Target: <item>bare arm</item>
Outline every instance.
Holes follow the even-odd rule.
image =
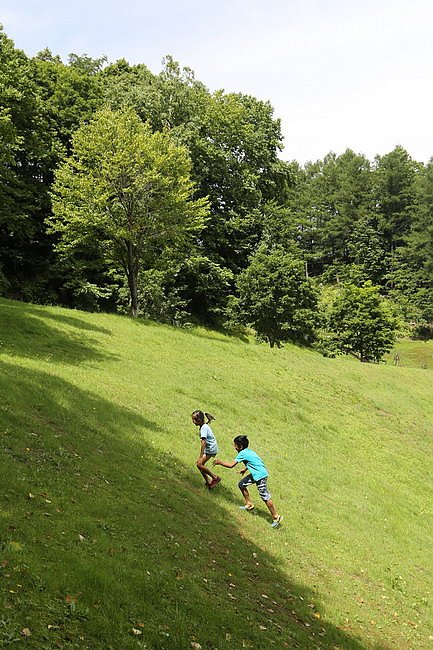
[[[206,439],[204,438],[200,440],[200,450],[199,459],[203,457],[205,455]]]
[[[236,466],[237,465],[237,461],[231,461],[229,462],[216,459],[213,461],[213,465],[220,465],[227,468],[232,468]]]

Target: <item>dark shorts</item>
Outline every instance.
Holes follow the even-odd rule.
[[[241,491],[251,485],[256,484],[259,494],[263,501],[267,501],[271,499],[271,495],[267,487],[267,477],[260,479],[256,481],[253,478],[251,474],[246,475],[241,481],[239,481],[238,485]]]

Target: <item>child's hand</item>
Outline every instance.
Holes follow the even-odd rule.
[[[245,473],[247,470],[247,468],[243,468],[245,469],[241,469],[239,472],[240,475],[246,474]]]

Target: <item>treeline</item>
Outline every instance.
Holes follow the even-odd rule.
[[[304,166],[279,158],[282,147],[281,125],[270,104],[242,94],[209,91],[188,68],[182,68],[168,56],[160,73],[155,75],[143,64],[132,66],[123,60],[113,63],[71,54],[67,64],[47,50],[30,59],[0,30],[0,294],[16,299],[96,310],[122,310],[171,323],[199,322],[207,324],[252,325],[260,337],[274,345],[289,339],[320,346],[325,350],[355,351],[363,359],[377,359],[390,346],[398,318],[408,324],[416,335],[429,335],[433,318],[433,161],[426,165],[414,161],[401,146],[372,161],[350,150]],[[355,346],[352,333],[380,313],[381,328],[372,327]],[[347,322],[357,314],[350,337]],[[374,337],[380,351],[367,346]]]

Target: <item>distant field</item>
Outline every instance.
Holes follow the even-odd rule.
[[[395,355],[398,354],[399,358],[399,366],[433,370],[433,340],[425,341],[401,340],[396,344],[392,353],[386,356],[387,363],[393,364]]]
[[[204,329],[183,330],[122,317],[41,307],[0,299],[0,647],[103,649],[208,650],[289,648],[312,649],[426,650],[433,647],[433,524],[433,402],[432,343],[398,343],[400,364],[362,364],[346,356],[331,360],[287,344],[281,351]],[[197,432],[189,420],[196,407],[213,413],[222,458],[233,459],[232,438],[245,433],[270,470],[269,486],[285,523],[273,531],[267,510],[252,489],[256,505],[255,514],[242,512],[237,471],[219,468],[223,481],[212,493],[205,490],[194,464],[199,451]]]

